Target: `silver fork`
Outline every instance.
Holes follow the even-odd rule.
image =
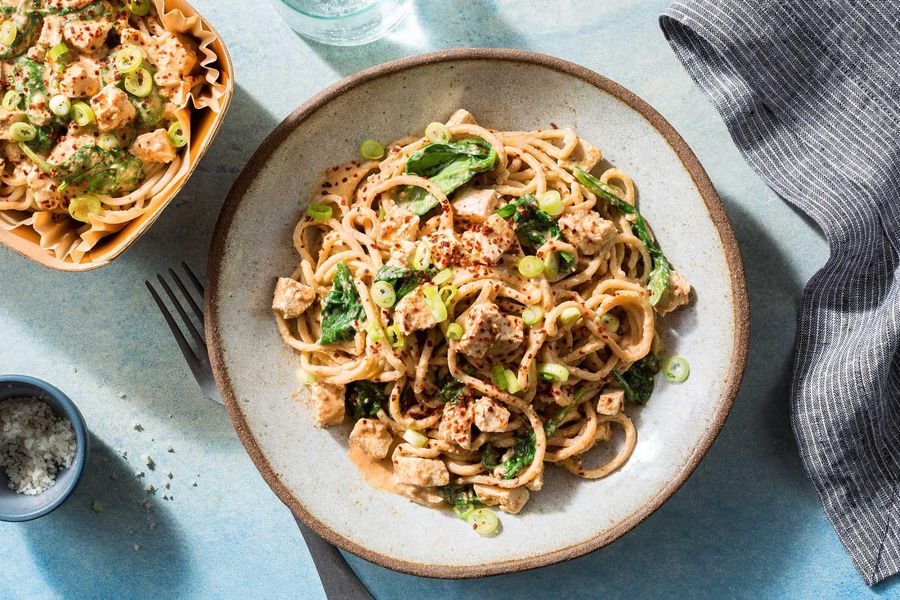
[[[185,262],[180,265],[199,297],[199,303],[174,269],[169,268],[168,272],[196,320],[196,325],[163,275],[157,275],[158,284],[162,287],[193,342],[189,341],[158,292],[150,281],[146,279],[145,284],[163,316],[195,378],[206,396],[220,404],[224,404],[213,377],[203,331],[204,324],[202,305],[204,293],[203,286]],[[347,563],[336,547],[327,542],[295,517],[320,577],[326,596],[330,600],[374,600],[371,595]]]

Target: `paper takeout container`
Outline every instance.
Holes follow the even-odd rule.
[[[166,27],[186,34],[199,40],[199,64],[206,83],[198,89],[189,102],[192,108],[190,117],[191,143],[187,150],[187,160],[172,181],[149,200],[149,210],[117,231],[103,237],[77,261],[71,254],[60,258],[62,244],[72,243],[60,235],[44,235],[42,248],[42,236],[30,225],[15,226],[16,219],[22,219],[24,214],[11,211],[0,211],[0,243],[44,266],[54,270],[80,272],[92,270],[109,264],[137,240],[151,226],[186,183],[218,132],[233,96],[233,64],[224,43],[218,33],[189,3],[182,0],[153,0]]]

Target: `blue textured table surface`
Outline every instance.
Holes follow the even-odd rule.
[[[768,189],[744,163],[715,112],[681,68],[658,29],[657,17],[667,0],[599,3],[592,0],[536,3],[517,1],[421,1],[416,14],[387,39],[363,48],[342,49],[310,44],[293,34],[267,3],[236,0],[196,0],[195,4],[224,36],[236,64],[237,96],[222,131],[192,180],[146,236],[110,267],[86,275],[69,275],[47,271],[8,251],[0,249],[0,372],[30,374],[55,383],[77,401],[94,435],[93,459],[79,488],[62,508],[35,523],[0,525],[0,598],[289,598],[324,598],[313,564],[290,515],[261,479],[241,446],[223,409],[203,398],[142,281],[183,259],[202,271],[216,215],[231,184],[259,142],[289,112],[320,89],[360,69],[409,54],[457,46],[515,47],[548,53],[582,64],[629,87],[656,107],[692,145],[725,202],[743,252],[753,311],[751,354],[741,393],[716,444],[686,485],[652,517],[612,546],[563,565],[483,580],[452,582],[406,577],[350,556],[351,564],[378,598],[486,598],[787,597],[820,598],[900,597],[900,580],[866,589],[830,527],[803,472],[788,423],[788,391],[795,318],[803,284],[825,260],[828,250],[819,233]],[[146,452],[158,463],[152,472],[140,460]],[[144,492],[145,482],[159,488],[155,495]]]

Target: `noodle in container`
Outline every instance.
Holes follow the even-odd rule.
[[[177,137],[183,137],[187,144],[176,148],[177,156],[165,164],[144,164],[145,176],[136,189],[110,195],[113,202],[122,206],[107,206],[104,198],[104,212],[87,215],[82,221],[71,218],[61,206],[53,210],[40,210],[33,201],[30,208],[17,210],[13,202],[0,202],[0,243],[46,267],[57,270],[83,272],[107,265],[138,239],[151,225],[185,184],[218,132],[233,95],[233,67],[227,50],[218,33],[184,0],[145,0],[133,4],[151,5],[166,32],[182,36],[189,41],[196,54],[196,64],[189,76],[190,88],[166,98],[174,110],[167,111],[167,120],[160,123],[158,128],[175,127]],[[4,183],[21,175],[6,169]],[[130,67],[125,66],[117,76],[125,77]],[[54,171],[54,185],[58,186],[61,177]],[[31,97],[21,109],[34,107]],[[53,47],[44,60],[53,61]],[[59,114],[51,101],[49,110]],[[72,97],[72,107],[81,102]],[[70,124],[68,138],[74,138]],[[20,191],[19,202],[25,204]]]

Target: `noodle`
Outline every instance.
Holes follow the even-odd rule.
[[[394,142],[381,162],[354,162],[329,169],[312,211],[298,222],[292,238],[301,263],[289,278],[280,278],[273,301],[279,333],[300,357],[300,378],[311,387],[320,425],[339,424],[350,411],[357,420],[350,445],[374,462],[391,460],[397,491],[419,502],[434,504],[434,489],[446,502],[495,505],[515,513],[542,484],[545,464],[557,464],[581,478],[605,478],[626,463],[636,445],[637,431],[624,408],[638,397],[639,373],[655,374],[656,318],[688,301],[690,286],[676,271],[667,272],[667,291],[652,303],[656,254],[634,225],[635,220],[582,184],[575,174],[578,167],[589,171],[600,162],[600,151],[567,129],[505,132],[482,128],[464,111],[457,111],[447,124],[453,145],[476,137],[483,145],[466,147],[470,156],[489,148],[496,154],[489,167],[475,173],[465,186],[445,193],[443,175],[422,176],[409,170],[433,144],[427,137]],[[332,328],[329,305],[340,290],[358,303],[357,316],[343,339],[321,344],[322,335]],[[635,185],[625,172],[609,167],[598,179],[631,207],[636,203]],[[611,460],[587,469],[581,461],[594,447],[610,445],[618,430],[625,432]],[[543,260],[543,272],[527,273],[522,269],[529,257]],[[416,214],[410,196],[432,202]],[[338,288],[344,267],[353,289]],[[555,190],[562,204],[543,211],[537,207],[555,201]]]

